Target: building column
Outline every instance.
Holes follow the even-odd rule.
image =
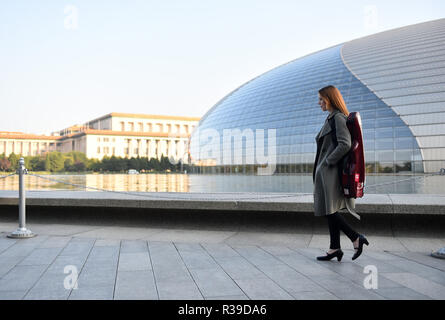
[[[151,139],[147,139],[146,142],[146,155],[148,159],[148,161],[151,157],[151,150],[152,148],[151,143]]]
[[[163,148],[164,144],[162,139],[159,139],[156,147],[156,156],[160,161],[161,159],[161,157],[164,152]]]
[[[160,152],[161,151],[159,155],[160,158],[162,154],[165,156],[167,156],[167,140],[163,139],[161,140],[160,141],[161,146],[160,150],[161,148]]]
[[[128,153],[124,156],[130,158],[132,153],[132,139],[127,139],[127,143]]]
[[[156,158],[160,160],[162,152],[161,148],[162,148],[161,142],[163,142],[159,139],[157,139],[156,142]]]
[[[141,152],[141,139],[136,139],[137,152],[136,157],[139,156],[140,156]]]
[[[170,139],[166,139],[164,140],[165,142],[165,151],[164,156],[170,157],[171,155],[171,147],[172,141]]]

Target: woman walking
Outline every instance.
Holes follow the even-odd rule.
[[[330,260],[335,257],[340,262],[343,256],[343,252],[340,246],[340,230],[344,232],[351,241],[355,250],[352,260],[354,260],[360,256],[362,252],[364,244],[369,245],[368,241],[364,236],[359,234],[348,225],[338,210],[346,208],[354,217],[361,219],[355,212],[355,198],[346,198],[343,193],[338,170],[339,161],[347,154],[351,147],[351,136],[346,124],[347,117],[349,113],[340,91],[335,86],[328,86],[319,90],[319,104],[323,111],[330,111],[323,126],[315,139],[317,143],[317,152],[315,160],[313,172],[314,190],[314,210],[315,216],[322,216],[326,217],[328,223],[330,235],[330,249],[326,252],[326,256],[317,257],[317,260]],[[335,131],[331,128],[329,120],[334,117],[335,124]],[[335,134],[337,139],[337,146],[334,145],[333,134]]]

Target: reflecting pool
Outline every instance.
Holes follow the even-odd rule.
[[[313,193],[312,174],[262,176],[234,174],[230,175],[180,174],[97,174],[75,175],[42,175],[42,177],[58,181],[50,181],[31,175],[25,176],[26,190],[80,190],[97,191],[101,189],[115,191],[160,192],[278,192]],[[425,194],[445,194],[445,175],[438,175],[419,174],[415,175],[367,175],[365,183],[365,193],[374,194],[378,193]],[[18,175],[0,180],[0,190],[18,190]],[[64,183],[74,184],[78,186],[68,185]]]

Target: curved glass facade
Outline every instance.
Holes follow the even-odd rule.
[[[341,91],[350,112],[357,111],[361,114],[364,139],[366,171],[372,173],[423,172],[422,159],[417,142],[409,128],[396,113],[348,70],[341,57],[341,44],[292,61],[265,73],[243,85],[222,99],[202,117],[197,129],[191,136],[190,145],[191,162],[195,165],[195,172],[208,173],[256,173],[258,164],[254,155],[255,149],[244,141],[242,145],[233,143],[226,147],[223,142],[223,130],[238,128],[241,132],[245,129],[264,129],[266,138],[264,142],[267,154],[268,142],[267,129],[276,129],[276,168],[274,173],[312,173],[316,150],[315,137],[324,123],[328,113],[321,110],[318,104],[318,90],[327,85],[334,85]],[[219,156],[221,160],[229,147],[232,154],[237,153],[242,155],[242,161],[215,161]],[[204,139],[198,136],[204,129],[212,129],[220,135],[212,140]],[[209,144],[213,144],[211,149],[220,151],[213,154],[201,151],[209,148]]]

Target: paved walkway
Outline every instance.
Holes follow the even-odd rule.
[[[376,237],[367,235],[371,245],[358,260],[350,261],[354,250],[346,249],[343,261],[317,262],[315,256],[323,254],[322,248],[328,243],[327,236],[323,235],[215,231],[70,225],[34,224],[30,228],[39,235],[34,238],[23,240],[10,239],[5,236],[17,227],[16,223],[0,222],[0,299],[342,299],[445,299],[445,261],[428,256],[432,249],[437,249],[445,245],[445,239]],[[365,289],[364,284],[365,277],[364,268],[369,265],[376,266],[378,273],[378,289]],[[65,288],[64,283],[73,276],[72,269],[64,273],[65,266],[74,266],[78,272],[77,289]],[[345,247],[351,243],[343,239]]]

